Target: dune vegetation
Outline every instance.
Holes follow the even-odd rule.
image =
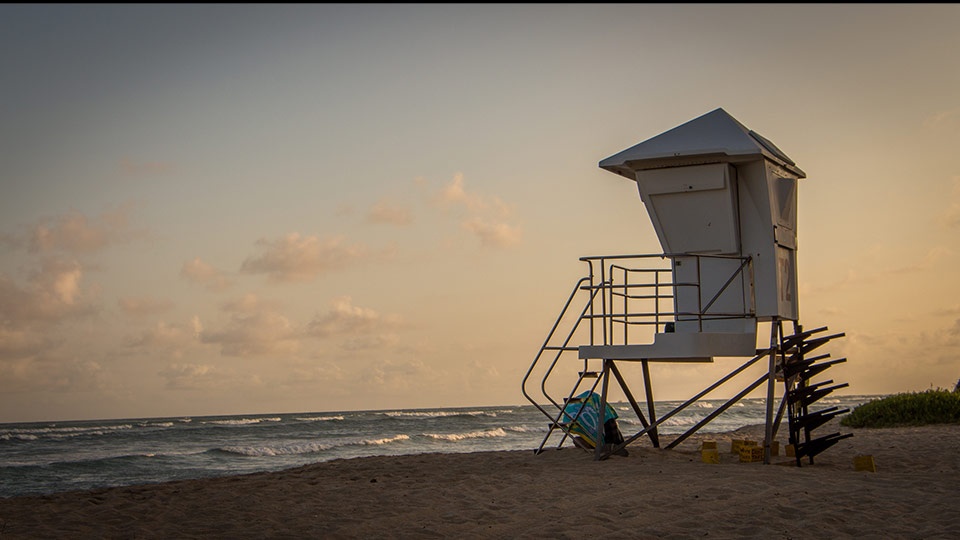
[[[902,393],[871,401],[855,407],[852,412],[841,419],[840,425],[857,428],[875,428],[960,423],[960,392],[957,388],[952,391],[941,389],[933,389],[921,392]]]

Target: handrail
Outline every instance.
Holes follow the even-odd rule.
[[[585,277],[580,279],[575,286],[544,342],[530,367],[522,380],[521,389],[523,396],[548,417],[552,416],[541,407],[528,393],[526,389],[526,385],[532,373],[544,352],[548,349],[548,345],[553,336],[565,315],[567,310],[579,291],[582,283],[590,279]],[[558,359],[563,350],[559,350],[557,355]],[[552,366],[556,364],[557,359],[555,359],[551,367],[550,371],[552,371]]]
[[[562,423],[564,404],[550,395],[547,384],[565,353],[577,351],[580,345],[614,345],[615,339],[628,346],[634,338],[628,330],[633,326],[653,326],[655,334],[671,323],[696,321],[698,330],[702,331],[704,322],[756,317],[753,308],[743,296],[743,311],[730,311],[730,307],[738,310],[740,302],[709,313],[739,276],[743,280],[744,292],[752,285],[751,257],[723,255],[681,253],[657,254],[591,256],[579,258],[588,264],[588,274],[577,281],[556,320],[522,380],[521,389],[523,396],[550,420],[550,429],[540,449],[556,428],[565,431],[564,439],[571,434]],[[703,259],[721,259],[741,262],[723,285],[704,306],[700,267]],[[547,351],[555,352],[541,379],[539,389],[547,403],[539,402],[533,398],[527,388],[534,371],[543,360]],[[677,258],[696,260],[695,276],[687,275],[684,280],[676,280]],[[589,372],[589,359],[581,359],[585,364],[568,398],[572,398]],[[688,302],[679,303],[681,290],[694,289],[697,301],[691,310]],[[560,324],[575,316],[570,329],[558,345],[554,344]],[[573,347],[571,342],[585,320],[589,324],[588,337]],[[583,307],[578,314],[569,312],[576,297],[582,293],[586,296]],[[670,261],[669,267],[652,267],[642,262]],[[622,339],[614,334],[615,328],[623,329]],[[546,409],[552,405],[555,415]],[[633,259],[637,265],[628,264]]]

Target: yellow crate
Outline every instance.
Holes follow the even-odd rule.
[[[731,448],[730,453],[734,454],[738,454],[741,447],[745,446],[745,439],[731,439]]]
[[[701,459],[703,463],[716,464],[720,463],[719,451],[715,448],[711,449],[703,449],[701,452]]]
[[[704,450],[712,449],[716,450],[718,448],[717,446],[717,442],[715,441],[709,440],[705,440],[703,441],[702,442],[701,449]]]
[[[743,445],[744,446],[758,446],[758,442],[753,440],[744,440]]]
[[[779,453],[780,445],[779,441],[772,441],[771,444],[771,456],[779,456]]]
[[[787,444],[785,448],[785,455],[788,457],[796,457],[796,453],[794,445],[790,444]]]
[[[876,472],[876,467],[874,457],[871,455],[858,455],[853,458],[853,463],[855,471],[861,471]]]
[[[763,447],[759,446],[743,446],[739,452],[740,462],[758,462],[763,461],[764,453]]]

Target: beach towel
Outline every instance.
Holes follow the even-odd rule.
[[[577,396],[566,405],[563,410],[564,422],[570,424],[570,432],[579,437],[592,448],[596,446],[597,435],[601,424],[599,412],[600,408],[600,395],[594,392],[587,391]],[[615,421],[619,416],[610,404],[606,404],[603,425],[613,421],[613,426],[619,434]],[[622,435],[619,441],[611,440],[609,429],[605,434],[605,443],[622,442]]]

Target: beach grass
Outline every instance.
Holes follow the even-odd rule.
[[[841,425],[848,427],[863,428],[880,428],[960,423],[960,392],[941,389],[932,389],[922,392],[902,393],[871,401],[858,406],[848,415],[841,420]]]

